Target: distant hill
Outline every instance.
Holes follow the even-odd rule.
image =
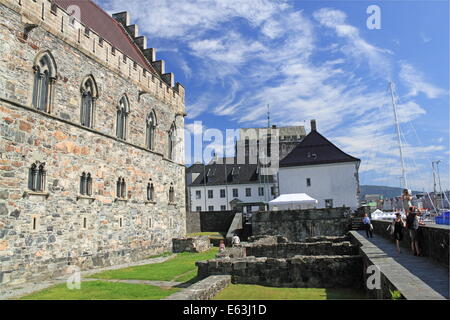
[[[370,185],[361,185],[360,188],[360,199],[362,200],[366,194],[380,194],[384,196],[384,198],[393,198],[393,197],[401,195],[402,193],[403,188],[395,187],[382,186]],[[413,194],[421,193],[419,191],[412,191]]]

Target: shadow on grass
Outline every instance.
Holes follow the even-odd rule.
[[[186,288],[201,280],[204,280],[202,279],[197,276],[185,282],[179,284],[173,287],[178,288]]]

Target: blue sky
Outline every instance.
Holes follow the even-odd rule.
[[[346,152],[361,159],[360,180],[362,184],[373,184],[399,186],[401,172],[393,119],[393,113],[387,88],[390,80],[395,83],[398,96],[398,111],[404,143],[408,181],[412,189],[430,189],[432,185],[431,160],[440,160],[441,183],[445,189],[449,186],[449,1],[275,1],[257,0],[199,1],[131,0],[127,1],[97,0],[100,5],[110,13],[126,10],[130,12],[132,23],[138,24],[140,32],[148,37],[148,46],[157,48],[157,58],[166,60],[166,72],[174,72],[176,80],[186,87],[186,128],[199,135],[199,127],[195,128],[194,121],[202,121],[202,129],[215,128],[220,129],[261,126],[266,126],[266,104],[271,106],[271,123],[279,125],[305,125],[309,133],[309,119],[317,119],[319,131]],[[370,14],[366,13],[368,5],[378,5],[381,13],[381,29],[368,30],[366,21]],[[220,155],[225,147],[217,146],[217,151]]]

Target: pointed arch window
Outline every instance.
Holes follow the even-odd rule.
[[[83,126],[92,128],[94,123],[94,117],[95,103],[98,97],[98,91],[97,86],[95,80],[92,76],[88,76],[82,83],[80,91],[81,91],[81,109],[80,122]]]
[[[176,137],[176,127],[174,122],[168,132],[168,158],[172,160],[174,159],[174,152]]]
[[[56,80],[57,71],[56,70],[56,64],[50,52],[44,52],[36,56],[35,62],[33,66],[34,73],[33,96],[32,103],[34,108],[46,112],[50,112],[53,99],[54,84]]]
[[[147,201],[154,201],[154,186],[151,180],[150,181],[147,186]]]
[[[175,200],[175,193],[173,185],[173,184],[172,182],[169,188],[169,203],[173,203]]]
[[[82,195],[91,196],[92,194],[92,178],[90,173],[87,173],[83,172],[80,178],[80,194]]]
[[[46,180],[46,176],[45,163],[41,163],[37,162],[31,165],[29,172],[29,189],[36,192],[42,192],[45,190]]]
[[[127,137],[128,115],[130,111],[129,107],[129,103],[127,98],[125,95],[119,100],[119,104],[117,110],[117,130],[116,134],[119,139],[126,140]]]
[[[116,186],[117,189],[116,194],[117,198],[125,199],[126,197],[126,186],[125,179],[121,177],[118,178]]]
[[[153,150],[154,149],[155,141],[155,139],[156,117],[154,111],[151,111],[148,115],[146,121],[146,146],[149,150]]]

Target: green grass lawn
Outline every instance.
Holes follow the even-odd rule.
[[[311,288],[284,288],[270,287],[255,285],[232,284],[220,292],[212,299],[217,300],[319,300],[342,299],[364,299],[365,297],[364,292],[353,289],[345,289],[347,288],[337,289]]]
[[[21,300],[119,300],[159,300],[180,290],[177,288],[163,288],[155,286],[140,284],[116,283],[100,281],[90,281],[86,282],[81,282],[81,289],[68,289],[66,284],[60,284],[38,292],[22,297]]]
[[[159,254],[146,257],[146,259],[150,259],[154,258],[165,257],[169,256],[173,254],[173,252],[164,252],[160,254]]]
[[[218,248],[213,248],[206,252],[202,253],[179,253],[173,258],[161,263],[130,267],[126,268],[101,272],[90,276],[91,278],[106,279],[124,279],[147,280],[175,281],[182,282],[192,281],[196,277],[197,269],[194,262],[201,260],[213,259],[218,251]]]

